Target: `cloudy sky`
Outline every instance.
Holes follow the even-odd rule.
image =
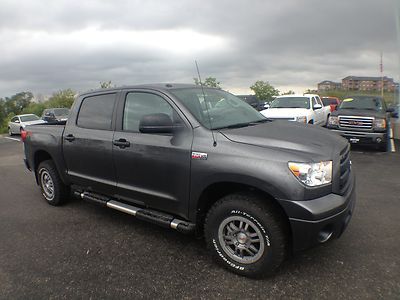
[[[236,93],[249,93],[249,87],[257,80],[264,80],[284,91],[291,89],[302,92],[307,88],[315,88],[317,82],[327,79],[337,81],[348,75],[379,76],[380,51],[384,53],[384,71],[387,76],[399,78],[399,61],[396,22],[396,10],[397,0],[247,0],[203,0],[199,1],[179,0],[101,0],[27,0],[23,1],[1,0],[0,13],[0,97],[10,96],[21,91],[30,91],[46,95],[58,90],[68,88],[80,91],[98,87],[100,81],[111,81],[117,85],[159,82],[192,82],[196,74],[194,59],[198,61],[203,77],[214,76],[222,83],[222,87]]]

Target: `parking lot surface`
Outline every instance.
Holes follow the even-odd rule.
[[[323,298],[400,299],[400,153],[381,153],[362,148],[355,148],[352,152],[353,167],[357,177],[357,201],[355,213],[349,226],[341,238],[300,253],[286,261],[276,276],[259,280],[252,280],[229,273],[212,262],[202,240],[137,220],[129,215],[71,198],[70,202],[61,207],[50,207],[43,199],[35,183],[33,174],[25,169],[23,162],[23,146],[21,142],[0,137],[0,299],[84,298],[194,298],[201,299],[226,298],[239,299],[260,298],[267,299],[288,298],[319,299]]]

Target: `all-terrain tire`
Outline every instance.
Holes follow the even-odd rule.
[[[59,175],[55,165],[52,160],[47,160],[40,163],[37,170],[38,181],[42,194],[45,199],[50,205],[57,206],[62,204],[66,202],[70,195],[70,190],[68,186],[63,183]]]
[[[288,243],[289,233],[287,221],[283,217],[281,213],[273,204],[268,202],[268,199],[264,199],[256,195],[248,193],[236,193],[224,197],[218,201],[212,206],[207,214],[204,227],[206,243],[216,261],[227,269],[240,275],[251,277],[256,277],[272,275],[284,260],[288,250]]]

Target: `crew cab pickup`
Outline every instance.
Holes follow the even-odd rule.
[[[292,122],[277,121],[271,122],[242,100],[222,90],[181,84],[154,84],[100,90],[82,94],[75,101],[65,126],[49,124],[30,126],[24,134],[25,163],[28,169],[33,171],[44,198],[50,205],[59,205],[68,200],[71,194],[88,201],[135,216],[141,219],[183,232],[204,235],[206,242],[217,262],[232,271],[244,276],[259,276],[273,273],[290,251],[297,251],[340,237],[349,222],[355,203],[355,181],[350,161],[349,144],[345,139],[323,128]]]
[[[350,143],[357,144],[376,145],[380,150],[385,151],[387,150],[388,131],[388,126],[390,119],[390,112],[394,110],[387,109],[385,102],[381,97],[371,96],[352,96],[343,100],[336,111],[332,113],[329,119],[327,127],[333,131],[348,139]]]
[[[268,109],[262,110],[261,113],[266,117],[273,120],[280,120],[295,121],[303,123],[315,124],[325,126],[331,111],[329,105],[325,106],[318,95],[310,94],[299,95],[293,94],[295,95],[285,95],[276,97]]]

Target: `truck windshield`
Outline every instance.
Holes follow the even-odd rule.
[[[355,97],[350,97],[343,100],[339,107],[339,109],[357,109],[372,110],[379,111],[383,110],[383,102],[381,98],[380,97],[358,96],[353,96]]]
[[[310,102],[308,97],[279,97],[281,98],[276,98],[272,103],[270,107],[271,108],[304,108],[309,109],[310,107]]]
[[[337,104],[337,102],[336,98],[323,98],[321,99],[325,107],[326,106],[327,106],[331,104],[333,105]]]
[[[186,88],[182,89],[176,89],[171,91],[182,103],[203,126],[209,129],[219,129],[233,127],[241,127],[248,126],[252,124],[267,121],[265,117],[245,102],[233,95],[222,90],[205,88],[204,91],[204,96],[201,88]]]
[[[21,121],[22,122],[26,122],[39,120],[39,117],[35,115],[31,114],[33,115],[28,115],[22,116],[20,117]]]
[[[54,112],[55,116],[65,116],[69,114],[69,109],[65,108],[56,108],[58,109],[54,109]]]

